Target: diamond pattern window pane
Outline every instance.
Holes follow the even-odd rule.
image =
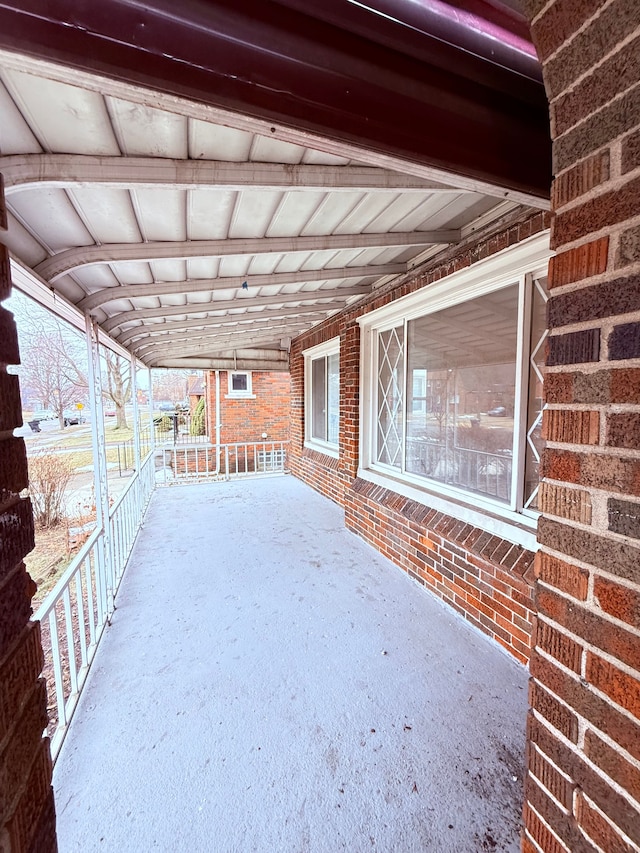
[[[399,326],[378,335],[378,400],[377,461],[400,469],[402,460],[402,445],[404,398],[404,326]]]
[[[529,378],[524,489],[524,508],[536,509],[539,486],[539,464],[543,443],[541,437],[542,407],[543,403],[543,379],[544,349],[548,331],[546,327],[547,279],[545,278],[533,282],[532,306],[531,347],[529,362]]]

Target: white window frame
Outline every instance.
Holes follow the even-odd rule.
[[[319,358],[340,354],[340,340],[338,336],[302,352],[304,363],[304,447],[315,450],[335,458],[339,458],[339,447],[340,435],[338,431],[338,443],[333,443],[316,438],[312,436],[312,362]]]
[[[226,396],[227,399],[256,399],[255,394],[252,393],[252,371],[236,370],[230,370],[227,372],[228,376],[228,392]],[[234,390],[232,386],[232,377],[235,375],[247,375],[247,389],[242,391]]]
[[[530,279],[547,276],[548,261],[553,254],[549,248],[549,233],[545,232],[391,303],[358,319],[361,330],[360,420],[359,477],[383,486],[532,550],[538,549],[535,534],[538,512],[521,509],[524,480],[527,393],[529,369],[528,351],[530,344]],[[406,388],[407,328],[409,321],[492,292],[514,284],[519,285],[519,315],[516,369],[516,411],[520,413],[514,428],[513,478],[510,504],[404,471],[404,456],[401,470],[374,460],[377,437],[377,335],[399,325],[404,327],[405,386]]]

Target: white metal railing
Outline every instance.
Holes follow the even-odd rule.
[[[49,729],[52,757],[54,762],[59,752],[105,626],[113,613],[114,599],[155,483],[155,458],[150,453],[110,511],[107,529],[96,529],[64,572],[32,618],[41,624],[49,702]]]
[[[241,442],[221,445],[209,444],[208,445],[187,443],[159,449],[155,452],[161,460],[161,468],[156,479],[161,484],[198,480],[226,480],[286,472],[286,453],[288,441],[272,441],[270,442]]]
[[[439,442],[432,442],[419,438],[407,438],[407,471],[476,492],[505,500],[509,500],[512,468],[512,458],[510,450],[493,452],[456,446],[448,446]]]

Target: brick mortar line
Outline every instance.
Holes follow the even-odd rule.
[[[575,332],[586,331],[593,329],[601,329],[604,322],[610,320],[610,316],[605,318],[601,318],[577,321],[553,328],[549,330],[548,338],[558,337]],[[636,311],[634,313],[640,318],[640,312]],[[619,317],[629,315],[615,315],[616,320]],[[565,365],[549,365],[549,367],[556,367]],[[587,364],[592,364],[597,362],[583,362]],[[575,363],[580,364],[581,362]]]
[[[559,741],[581,759],[614,790],[620,795],[632,806],[635,811],[640,811],[640,805],[619,783],[612,779],[588,757],[581,746],[572,742],[559,730],[554,728],[549,721],[538,712],[536,708],[532,708],[533,716],[549,733],[552,737]],[[538,682],[547,692],[584,722],[585,726],[600,734],[600,730],[586,719],[581,717],[576,711],[558,696],[544,682]],[[620,745],[616,743],[616,748],[628,754]],[[611,701],[605,693],[601,695],[606,699]],[[599,696],[601,691],[594,690]],[[546,757],[547,753],[541,752]]]
[[[611,240],[625,230],[640,224],[640,214],[633,214],[626,219],[603,227],[598,231],[594,231],[568,242],[555,247],[554,252],[560,254],[582,246],[608,236]],[[562,216],[581,206],[601,198],[611,192],[619,192],[627,183],[638,178],[640,174],[640,169],[619,178],[611,179],[605,183],[600,185],[569,203],[558,214]],[[615,268],[607,271],[613,272]],[[627,181],[628,175],[631,176]]]
[[[541,552],[553,557],[563,562],[573,566],[594,572],[598,575],[602,575],[615,580],[624,580],[615,574],[608,573],[600,568],[574,557],[569,557],[566,553],[555,550],[545,545],[541,545]],[[625,578],[625,583],[630,583],[631,587],[634,591],[638,591],[638,585],[631,581]],[[558,591],[556,588],[551,586],[538,578],[538,582],[551,589]],[[573,605],[579,600],[574,597],[568,596]],[[616,536],[620,536],[621,540],[628,541],[620,534],[611,534]],[[591,528],[588,529],[593,532]]]
[[[557,56],[563,49],[571,44],[575,38],[590,26],[592,22],[596,20],[606,8],[616,0],[609,0],[604,4],[582,24],[580,28],[571,33],[569,40],[564,42],[551,54],[546,58],[542,64],[545,65]],[[529,22],[530,28],[542,18],[547,11],[555,5],[556,0],[549,0],[549,3]]]
[[[589,287],[608,283],[613,280],[626,277],[631,277],[640,273],[640,260],[623,267],[612,267],[599,274],[588,276],[566,284],[552,286],[549,292],[550,298],[573,293],[579,293]],[[613,238],[620,235],[611,235],[612,238],[610,242],[614,242]],[[640,226],[640,219],[638,223]]]
[[[623,787],[590,759],[586,754],[583,744],[576,744],[571,741],[561,732],[550,724],[536,709],[532,708],[534,717],[549,733],[553,737],[560,742],[580,759],[613,790],[626,800],[629,805],[640,815],[640,803]],[[578,718],[579,725],[583,724],[585,730],[590,729],[600,736],[605,734],[580,715],[557,695],[544,682],[539,682],[544,689]],[[624,753],[625,757],[629,754],[618,744],[614,742],[616,749]],[[605,694],[601,694],[606,698],[610,700]],[[547,758],[546,753],[540,753]],[[596,688],[595,693],[600,695]],[[531,774],[532,778],[536,778]]]
[[[539,777],[535,775],[530,767],[527,767],[527,773],[531,780],[548,796],[561,812],[567,816],[571,815],[572,811],[562,804],[546,786],[542,782]],[[546,762],[547,756],[542,751],[537,750],[538,754],[543,757]],[[568,781],[573,782],[573,780],[569,780]]]
[[[571,851],[552,828],[549,823],[544,819],[527,798],[526,803],[528,807],[538,818],[542,824],[546,827],[548,831],[558,843],[561,849],[566,851],[567,853],[571,853]],[[537,849],[543,853],[545,853],[540,846],[536,844]]]
[[[560,217],[585,204],[595,200],[611,192],[617,192],[624,188],[625,184],[637,179],[640,174],[640,166],[623,174],[610,175],[607,180],[596,185],[590,189],[554,209],[554,216]],[[585,242],[591,242],[591,233],[585,238]],[[636,215],[635,217],[631,217],[629,221],[640,218]],[[614,162],[612,157],[610,161],[610,166]],[[589,159],[594,155],[590,155],[585,159]],[[556,176],[555,181],[559,178]],[[622,139],[622,136],[617,139]]]
[[[566,242],[555,244],[554,242],[555,236],[552,229],[552,236],[551,241],[552,247],[552,251],[557,254],[577,248],[589,242],[594,242],[604,237],[613,237],[624,230],[638,224],[638,215],[633,216],[611,225],[606,225],[598,230],[591,231],[581,236]]]
[[[600,68],[604,63],[617,54],[629,44],[638,38],[638,32],[634,31],[626,36],[620,41],[606,54],[598,59],[597,62],[584,72],[565,89],[558,93],[550,103],[550,107],[559,99],[564,96],[571,93],[586,79]],[[599,18],[605,10],[617,0],[612,0],[602,5],[587,23],[587,26]],[[561,51],[572,42],[567,42],[562,45],[560,49]],[[587,27],[584,27],[574,35],[578,35]],[[552,57],[545,59],[545,64],[551,61]],[[624,91],[629,91],[633,86]]]
[[[579,635],[571,631],[556,621],[551,617],[538,613],[537,617],[539,621],[549,625],[563,635],[584,647],[584,651],[590,651],[599,656],[605,658],[620,669],[625,668],[630,670],[626,673],[637,679],[640,674],[640,670],[635,670],[611,654],[600,649]],[[631,628],[630,626],[603,612],[598,614],[617,627]],[[570,599],[559,590],[550,587],[550,589],[574,607],[576,603],[575,599]],[[560,661],[550,656],[550,660],[556,661],[568,673],[574,671],[565,667]],[[546,657],[548,653],[536,645],[535,649]],[[640,637],[638,630],[632,630],[633,635]],[[549,588],[547,584],[541,581],[542,586]],[[580,674],[579,678],[584,679],[584,674]],[[634,718],[639,723],[638,719]]]
[[[602,112],[618,102],[635,90],[640,84],[638,83],[627,88],[622,91],[617,93],[606,103],[599,107],[593,112],[579,120],[577,123],[564,130],[561,134],[554,137],[553,140],[554,145],[563,140],[564,137],[578,130],[589,121],[596,117]],[[615,136],[615,140],[607,140],[606,147],[611,147],[609,146],[619,138]],[[624,134],[620,134],[621,137],[629,131],[625,130]],[[577,163],[571,163],[572,167]],[[598,153],[592,151],[590,154]]]
[[[640,403],[568,403],[546,403],[543,411],[568,411],[585,412],[596,411],[602,413],[612,413],[637,412],[640,408]]]
[[[526,826],[524,826],[524,837],[530,844],[534,850],[534,853],[546,853],[542,849],[533,838]],[[529,802],[525,800],[526,804],[533,811],[535,811]],[[599,851],[599,853],[603,853],[603,851]]]
[[[588,362],[560,365],[549,365],[544,367],[545,375],[552,374],[580,373],[586,375],[594,375],[601,372],[612,372],[620,370],[640,369],[640,357],[617,360],[606,360],[594,362]]]
[[[631,849],[637,849],[637,845],[626,835],[622,829],[614,824],[611,820],[591,798],[583,791],[581,791],[583,797],[589,806],[598,813],[615,832],[617,834],[621,836]],[[602,849],[597,843],[593,842],[597,848],[602,853],[607,853],[607,851]],[[590,836],[586,836],[590,839]]]
[[[529,22],[530,29],[554,4],[555,4],[556,0],[547,0],[547,2],[544,6]]]
[[[618,456],[623,459],[629,460],[640,459],[640,448],[623,448],[610,445],[566,443],[548,440],[546,442],[546,449],[570,451],[570,452],[581,453],[589,452],[599,456]],[[582,485],[579,483],[574,485]],[[628,494],[624,492],[620,494]]]
[[[558,773],[560,775],[564,777],[566,781],[573,782],[572,777],[564,770],[558,765],[557,765],[553,759],[545,754],[536,743],[531,743],[530,745],[535,752],[543,757]]]

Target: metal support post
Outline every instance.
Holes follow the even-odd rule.
[[[148,370],[148,384],[149,386],[148,401],[150,422],[151,450],[155,452],[155,427],[153,413],[153,401],[152,378],[152,371],[150,367]]]
[[[100,363],[98,328],[89,315],[85,317],[88,354],[89,391],[92,416],[91,420],[97,529],[102,531],[102,548],[97,549],[99,565],[98,575],[100,588],[99,597],[107,619],[114,610],[113,592],[114,588],[112,566],[107,467],[102,390],[102,377]]]
[[[135,465],[135,471],[139,473],[141,460],[140,433],[139,413],[137,391],[137,372],[136,357],[132,353],[130,366],[131,374],[131,380],[130,384],[132,397],[132,408],[134,427],[134,443]]]

